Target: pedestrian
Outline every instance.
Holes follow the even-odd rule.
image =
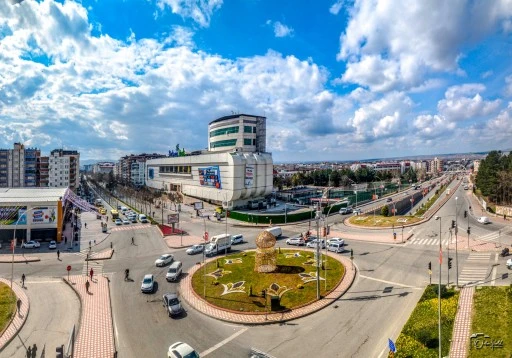
[[[93,280],[93,276],[94,272],[92,267],[90,270],[90,278],[92,282]]]
[[[84,223],[84,227],[87,228],[87,223]]]
[[[26,279],[24,272],[21,277],[22,285],[22,287],[25,287],[25,277]]]
[[[57,250],[57,255],[59,261],[60,259],[60,250]]]
[[[20,310],[22,302],[21,299],[18,298],[17,301],[17,306],[18,314],[20,314]]]
[[[87,280],[85,284],[87,294],[88,292],[89,294],[89,290],[90,284],[88,280]]]
[[[134,245],[134,237],[132,237],[131,240],[131,245]]]
[[[503,216],[505,221],[506,221],[506,214],[503,215],[505,216]]]

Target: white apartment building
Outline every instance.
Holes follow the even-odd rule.
[[[141,186],[145,185],[145,175],[146,165],[145,161],[141,160],[138,160],[131,163],[130,173],[131,177],[131,183],[136,186]]]
[[[58,188],[68,187],[74,191],[79,185],[79,153],[76,151],[57,149],[51,152],[49,159],[49,180],[48,185],[49,187]]]

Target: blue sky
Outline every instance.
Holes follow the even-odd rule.
[[[277,161],[326,160],[354,160],[367,158],[510,149],[512,145],[512,3],[508,1],[368,1],[165,0],[89,0],[85,1],[25,0],[20,5],[0,1],[0,148],[10,148],[19,141],[47,152],[58,147],[80,150],[82,159],[114,159],[129,153],[154,152],[165,153],[177,144],[189,151],[207,147],[207,125],[213,119],[236,112],[267,116],[267,147]]]

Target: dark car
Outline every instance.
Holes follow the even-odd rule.
[[[346,208],[341,208],[339,212],[342,216],[343,215],[349,214],[353,212],[352,208],[348,207],[344,207]]]
[[[163,295],[164,307],[166,307],[167,312],[169,317],[175,316],[179,315],[183,313],[183,308],[177,294],[173,293],[167,293]]]
[[[387,200],[387,202],[391,202],[394,200],[391,198],[387,198],[386,202]]]

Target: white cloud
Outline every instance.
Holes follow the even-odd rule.
[[[275,37],[282,37],[293,36],[294,30],[294,29],[285,25],[278,21],[274,22],[273,26]]]
[[[508,96],[512,96],[512,75],[505,77],[505,94]]]
[[[509,0],[493,1],[450,1],[436,0],[425,2],[415,2],[367,0],[356,0],[348,25],[340,40],[341,46],[338,58],[347,62],[346,72],[342,76],[343,81],[363,85],[377,91],[387,91],[397,89],[406,89],[421,85],[425,74],[435,72],[457,72],[459,60],[463,46],[475,43],[500,27],[512,14],[512,6]]]
[[[211,19],[211,17],[216,10],[220,9],[223,3],[223,0],[157,0],[157,4],[162,11],[167,6],[171,8],[172,13],[180,15],[183,18],[190,18],[202,27],[209,27]]]
[[[480,93],[485,91],[485,87],[483,84],[473,83],[449,87],[445,93],[445,99],[438,101],[438,111],[449,120],[452,121],[471,119],[478,117],[487,116],[497,111],[501,103],[499,99],[492,101],[488,101],[483,99]]]
[[[329,12],[334,15],[336,15],[339,13],[343,6],[345,1],[343,0],[336,0],[336,2],[330,7]]]
[[[455,123],[449,121],[441,115],[419,115],[413,122],[413,126],[418,137],[425,140],[435,140],[444,137],[449,137],[453,132],[456,126]]]

